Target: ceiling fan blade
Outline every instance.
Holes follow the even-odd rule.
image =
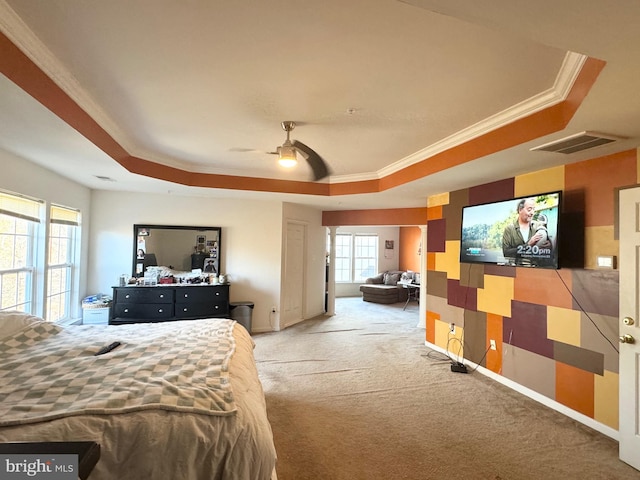
[[[291,142],[294,148],[299,151],[308,163],[312,170],[313,174],[313,180],[317,181],[329,176],[330,170],[325,161],[313,150],[304,144],[296,140]]]

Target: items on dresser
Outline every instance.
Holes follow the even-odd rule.
[[[229,284],[208,285],[203,284],[176,284],[170,285],[113,287],[113,301],[109,320],[109,324],[116,324],[154,322],[195,319],[229,317]]]

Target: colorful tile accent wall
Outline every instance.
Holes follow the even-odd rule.
[[[461,354],[467,359],[614,429],[618,429],[618,294],[619,278],[617,270],[599,270],[595,268],[595,255],[619,255],[616,223],[617,188],[638,183],[638,155],[635,150],[545,170],[428,198],[427,285],[426,341],[445,349],[454,345],[453,355]],[[555,190],[563,190],[562,214],[579,220],[576,235],[560,249],[561,268],[557,270],[459,263],[462,206],[502,200]],[[455,336],[448,331],[450,322],[457,325]],[[496,340],[497,350],[489,350],[490,340]],[[569,265],[562,266],[563,257]]]

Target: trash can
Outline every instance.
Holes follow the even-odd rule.
[[[231,319],[236,321],[242,325],[250,334],[251,332],[252,313],[254,306],[254,302],[231,302],[230,305],[230,315]]]

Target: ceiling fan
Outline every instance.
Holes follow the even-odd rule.
[[[274,153],[278,154],[278,161],[280,165],[290,168],[297,164],[297,153],[300,153],[307,162],[311,168],[313,173],[313,181],[318,181],[330,175],[330,169],[324,160],[312,149],[303,143],[296,140],[290,141],[290,133],[296,126],[295,122],[291,121],[283,121],[281,124],[287,135],[286,139],[282,145],[278,147]]]

